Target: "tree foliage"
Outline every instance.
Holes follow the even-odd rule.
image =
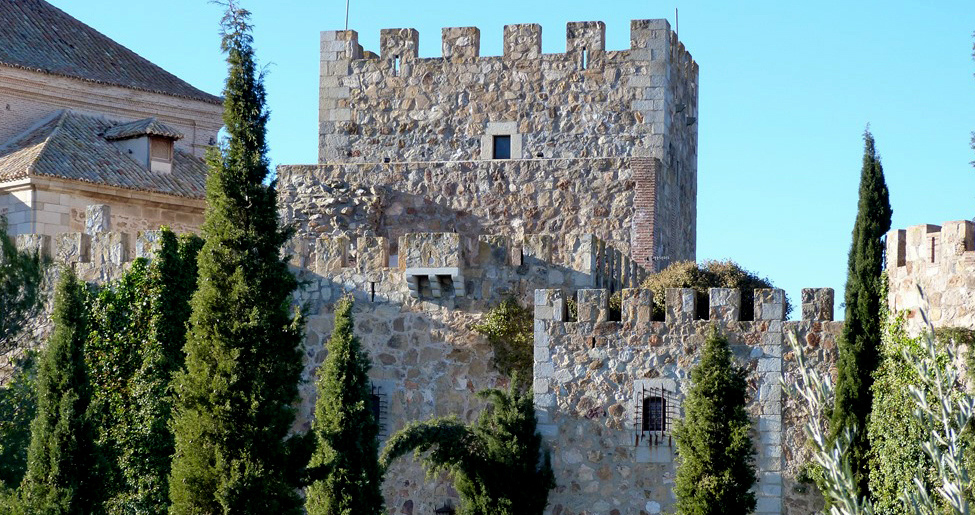
[[[485,315],[481,322],[472,327],[474,331],[487,337],[495,354],[491,363],[501,373],[510,377],[515,373],[522,377],[531,377],[533,372],[534,315],[531,309],[523,307],[513,297],[508,297]]]
[[[691,385],[684,402],[684,419],[677,422],[674,433],[679,458],[674,489],[677,500],[677,513],[681,515],[696,515],[734,513],[750,513],[756,506],[755,494],[749,490],[756,482],[754,459],[755,451],[749,433],[751,422],[746,410],[747,394],[747,371],[735,362],[727,339],[713,331],[707,339],[702,350],[700,361],[691,372]]]
[[[463,515],[541,515],[548,503],[548,493],[555,485],[548,452],[542,452],[541,436],[536,430],[536,420],[532,392],[520,389],[515,375],[507,391],[492,389],[479,392],[479,396],[491,402],[474,424],[467,425],[452,417],[410,423],[390,438],[382,454],[381,462],[385,468],[395,459],[412,451],[423,463],[429,472],[446,471],[453,477],[455,487],[462,498],[459,512]]]
[[[14,348],[14,338],[42,305],[41,285],[43,277],[44,259],[36,252],[18,251],[7,233],[5,216],[0,216],[0,354],[5,354]]]
[[[708,288],[735,288],[741,290],[741,320],[754,320],[754,289],[773,288],[773,284],[767,279],[749,271],[732,261],[716,261],[712,260],[698,264],[692,261],[682,261],[673,263],[663,270],[649,275],[641,287],[653,291],[653,319],[663,320],[665,312],[666,288],[691,288],[697,292],[697,319],[708,319]],[[785,301],[785,315],[789,314],[792,308],[787,295]]]
[[[0,388],[0,487],[14,488],[21,483],[27,468],[27,452],[30,442],[30,426],[37,413],[37,357],[34,352],[27,352],[16,360],[13,374],[8,384]]]
[[[867,495],[869,476],[869,443],[866,430],[871,408],[873,375],[878,363],[881,336],[882,272],[884,252],[883,238],[890,227],[892,213],[882,167],[872,134],[867,130],[864,135],[865,146],[859,191],[858,210],[854,226],[848,264],[848,275],[845,293],[846,313],[842,336],[838,345],[838,371],[835,402],[831,418],[831,438],[847,428],[853,431],[853,440],[850,446],[850,463],[855,475],[859,496]]]
[[[78,281],[70,269],[65,269],[56,290],[52,319],[54,328],[41,359],[38,377],[38,413],[31,426],[31,442],[28,453],[28,469],[21,488],[26,513],[45,514],[91,513],[96,511],[102,494],[93,470],[99,469],[93,431],[88,415],[91,393],[83,354],[84,340],[89,323],[85,307],[86,287]]]
[[[102,474],[106,490],[106,512],[111,513],[163,513],[169,506],[168,479],[173,451],[173,437],[169,426],[172,408],[171,381],[174,373],[182,367],[189,303],[196,281],[196,256],[203,241],[193,235],[179,239],[166,228],[160,234],[160,249],[152,261],[138,259],[121,279],[104,287],[89,305],[91,325],[86,345],[86,356],[94,389],[92,408],[98,430],[98,444],[108,464]]]
[[[293,469],[302,467],[288,461],[289,446],[285,441],[294,419],[302,361],[299,347],[302,337],[302,316],[290,310],[291,296],[297,284],[280,253],[291,232],[279,228],[275,189],[262,183],[268,174],[264,78],[256,70],[248,12],[231,1],[222,22],[222,49],[228,55],[229,74],[224,92],[224,121],[228,137],[219,150],[210,153],[206,217],[201,229],[206,243],[200,251],[198,288],[192,298],[192,312],[186,346],[186,369],[175,378],[176,403],[173,427],[176,445],[170,481],[171,512],[178,514],[215,513],[299,513],[301,504],[295,489]]]
[[[353,332],[353,301],[344,298],[336,305],[334,330],[327,344],[328,356],[318,372],[315,418],[312,427],[317,446],[309,465],[310,469],[323,471],[308,487],[306,495],[306,508],[309,515],[375,515],[383,512],[383,499],[381,491],[382,476],[378,459],[378,424],[373,415],[370,383],[368,375],[370,365],[368,356]]]

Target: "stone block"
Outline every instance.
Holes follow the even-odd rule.
[[[399,258],[400,266],[406,268],[441,268],[450,267],[457,268],[462,267],[460,238],[457,233],[409,233],[399,238]]]
[[[85,223],[85,233],[91,235],[108,232],[111,230],[111,209],[109,205],[103,204],[96,204],[86,206]]]
[[[332,271],[338,271],[348,266],[349,240],[346,236],[321,236],[315,243],[315,269],[318,273],[323,274]]]
[[[480,30],[476,27],[449,27],[442,29],[442,46],[443,56],[446,60],[454,62],[467,62],[476,60],[479,56],[480,42]]]
[[[729,288],[709,288],[709,320],[716,321],[731,322],[740,320],[741,304],[741,293],[739,289]]]
[[[67,264],[74,263],[86,263],[90,261],[90,234],[74,232],[72,233],[62,233],[55,236],[55,257],[56,261]]]
[[[834,290],[831,288],[807,288],[802,290],[801,296],[802,310],[801,319],[805,321],[832,321],[834,316],[833,305],[834,307]]]
[[[696,294],[695,290],[688,288],[668,288],[666,292],[665,313],[667,322],[677,324],[691,322],[695,319],[696,311]]]
[[[598,323],[608,321],[608,294],[607,290],[601,289],[582,289],[577,291],[577,308],[578,314],[577,321],[581,322]]]
[[[21,234],[14,237],[16,247],[19,251],[31,253],[36,252],[39,256],[46,257],[51,257],[51,240],[50,236],[37,234]]]
[[[356,266],[361,271],[377,270],[388,267],[389,263],[389,250],[387,238],[375,236],[359,236],[356,241]]]
[[[554,239],[551,235],[541,234],[524,234],[522,254],[523,258],[528,264],[532,264],[536,263],[540,265],[549,266],[552,261],[554,243]]]
[[[501,235],[478,235],[478,253],[477,264],[482,267],[499,267],[508,265],[510,260],[511,252],[511,241],[507,236]]]
[[[644,327],[649,326],[652,320],[652,310],[653,294],[651,290],[647,289],[626,288],[622,290],[621,315],[621,321],[625,324],[629,324],[631,328]]]
[[[754,298],[754,318],[757,321],[770,320],[785,320],[785,295],[783,290],[779,289],[755,289]]]
[[[541,43],[542,27],[538,24],[515,24],[513,25],[505,25],[504,29],[503,58],[512,60],[531,59],[536,59],[541,56]]]
[[[571,22],[567,23],[566,34],[566,54],[577,54],[584,50],[591,55],[599,55],[605,51],[605,23],[600,21],[592,21],[588,22]]]
[[[115,232],[108,232],[106,233],[96,233],[91,235],[90,257],[92,262],[96,265],[109,264],[121,264],[128,261],[128,246],[129,236],[127,233]]]
[[[537,343],[538,321],[542,320],[565,321],[566,317],[565,293],[560,289],[535,289],[535,296],[536,341]]]
[[[398,58],[405,62],[415,60],[418,56],[418,40],[419,36],[417,30],[412,28],[406,28],[402,29],[382,29],[380,32],[380,55],[383,60],[391,60]]]
[[[137,235],[135,247],[136,254],[135,258],[153,259],[162,248],[162,231],[156,230],[150,231],[142,231]]]

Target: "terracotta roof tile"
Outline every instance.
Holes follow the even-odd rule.
[[[148,191],[193,198],[204,198],[207,169],[203,160],[180,150],[174,150],[172,173],[153,173],[122,152],[102,135],[116,125],[103,118],[77,114],[70,111],[60,111],[49,119],[0,148],[0,183],[35,176],[47,176],[143,191]]]
[[[221,103],[221,99],[194,87],[43,0],[0,0],[0,64],[91,81],[192,99],[210,103]]]
[[[149,135],[158,136],[169,138],[176,140],[184,138],[183,134],[176,130],[165,125],[154,118],[147,118],[145,119],[117,125],[109,129],[104,133],[104,137],[109,140],[120,140]]]

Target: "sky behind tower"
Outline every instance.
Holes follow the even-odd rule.
[[[380,28],[413,27],[420,32],[420,57],[441,56],[441,27],[474,25],[481,29],[481,55],[500,55],[504,24],[541,23],[544,53],[565,52],[565,22],[599,20],[607,24],[607,49],[628,49],[630,19],[667,18],[700,66],[697,259],[731,259],[770,278],[797,303],[801,287],[834,287],[841,303],[862,155],[862,132],[869,122],[882,157],[892,202],[894,227],[972,218],[975,177],[970,139],[975,126],[975,63],[972,59],[975,3],[970,0],[921,0],[785,2],[777,0],[745,2],[677,0],[673,2],[613,0],[608,2],[496,0],[492,2],[351,0],[348,23],[365,49],[378,52]],[[318,32],[345,28],[345,0],[245,0],[242,5],[252,11],[258,60],[267,64],[270,156],[274,164],[309,164],[317,160]],[[219,50],[218,24],[223,8],[203,0],[171,0],[165,4],[108,0],[51,0],[54,5],[201,89],[219,94],[227,70]]]

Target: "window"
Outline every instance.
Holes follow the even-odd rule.
[[[401,59],[399,55],[395,55],[393,61],[393,69],[392,74],[395,76],[400,76]]]
[[[152,137],[150,140],[150,159],[154,161],[172,162],[173,141],[163,138]]]
[[[672,379],[655,378],[634,380],[633,400],[632,405],[633,413],[634,447],[644,447],[671,446],[673,442],[671,435],[674,419],[679,416],[680,404],[677,394],[676,382]],[[662,455],[657,458],[664,459]]]
[[[378,435],[381,440],[387,437],[389,406],[388,392],[391,391],[392,385],[382,382],[372,385],[370,399],[370,403],[369,407],[378,427]]]
[[[495,135],[493,138],[493,152],[492,159],[511,159],[511,135]]]
[[[587,50],[588,49],[585,48],[581,49],[581,69],[585,70],[586,69],[588,64],[588,59]]]
[[[666,398],[659,396],[651,396],[643,399],[642,422],[642,431],[667,431],[666,406]]]

